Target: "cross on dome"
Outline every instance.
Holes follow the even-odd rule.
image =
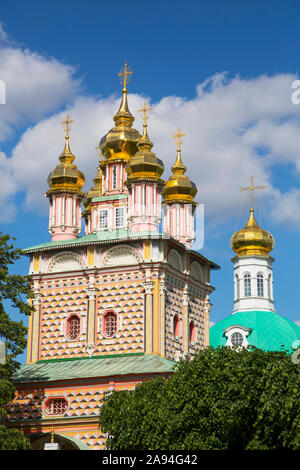
[[[254,199],[254,191],[260,189],[265,189],[265,187],[264,185],[258,186],[254,186],[253,182],[254,180],[254,176],[250,176],[250,186],[246,187],[242,187],[241,186],[240,191],[244,191],[249,190],[250,192],[251,209],[253,209]]]
[[[133,72],[127,65],[127,61],[125,61],[124,68],[122,69],[121,70],[118,75],[123,78],[120,79],[122,86],[123,84],[123,89],[126,89],[126,87],[130,80],[130,76],[134,73]]]
[[[66,133],[66,137],[69,137],[69,132],[71,129],[71,124],[74,123],[74,120],[70,120],[69,117],[68,113],[66,116],[66,120],[61,122],[61,123],[64,127],[64,129]]]
[[[153,109],[149,106],[150,107],[147,107],[147,103],[145,101],[144,103],[144,107],[142,109],[138,110],[138,112],[143,113],[144,126],[146,126],[147,120],[149,117],[150,111]],[[149,113],[148,115],[146,114]]]

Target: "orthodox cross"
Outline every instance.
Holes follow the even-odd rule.
[[[123,89],[126,89],[126,85],[127,85],[130,79],[130,75],[132,75],[133,71],[129,70],[131,69],[127,67],[127,62],[125,61],[124,67],[120,72],[118,75],[123,78],[119,79],[121,80],[121,84],[123,85]]]
[[[64,127],[66,133],[66,137],[69,137],[69,132],[71,129],[71,125],[74,121],[69,119],[69,115],[67,113],[66,118],[66,120],[61,122],[61,123]]]
[[[244,191],[248,190],[250,191],[250,195],[251,207],[253,210],[254,198],[254,191],[260,189],[265,189],[265,187],[264,185],[258,186],[254,186],[253,182],[254,178],[254,176],[251,176],[250,179],[251,180],[250,185],[249,187],[242,187],[241,186],[240,191]]]
[[[183,139],[180,139],[185,136],[186,136],[186,134],[178,128],[177,134],[173,135],[173,138],[177,139],[177,151],[181,151],[181,146]]]
[[[102,162],[102,157],[100,149],[100,147],[101,146],[97,145],[95,147],[96,152]]]
[[[152,108],[151,107],[147,107],[147,103],[145,101],[144,103],[144,108],[139,110],[138,111],[138,112],[143,113],[144,126],[146,126],[147,119],[149,118],[149,115],[146,114],[152,110]]]

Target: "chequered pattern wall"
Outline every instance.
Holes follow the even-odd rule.
[[[166,357],[169,359],[174,360],[176,352],[182,349],[182,336],[179,341],[175,340],[173,333],[173,319],[175,315],[177,315],[182,324],[182,298],[183,290],[180,288],[170,284],[169,283],[167,287],[166,300]]]
[[[14,401],[10,405],[8,411],[9,413],[7,418],[10,424],[16,424],[21,421],[28,420],[41,420],[41,425],[49,426],[52,417],[47,415],[44,410],[44,401],[52,397],[65,397],[69,404],[68,409],[65,414],[61,417],[65,424],[61,426],[58,423],[55,433],[70,435],[80,439],[93,450],[103,449],[105,442],[105,437],[98,428],[89,430],[81,430],[75,425],[72,431],[72,422],[68,423],[65,418],[72,418],[76,417],[87,418],[85,426],[89,423],[88,418],[99,416],[101,409],[101,401],[105,392],[113,389],[118,390],[125,389],[129,390],[135,387],[136,383],[120,384],[103,383],[105,384],[95,386],[75,387],[49,389],[17,390]]]
[[[95,286],[98,291],[96,304],[95,333],[95,344],[94,355],[117,354],[143,352],[144,348],[144,289],[142,285],[143,279],[139,271],[107,274],[95,277]],[[88,285],[88,279],[83,277],[50,281],[42,281],[40,292],[42,298],[41,311],[40,346],[39,359],[51,359],[81,357],[87,356],[86,343],[88,296],[86,292]],[[103,333],[103,316],[109,309],[116,312],[118,316],[118,332],[113,338],[107,338]],[[66,320],[73,313],[78,314],[81,319],[81,334],[78,339],[71,341],[66,334]]]
[[[49,282],[46,290],[42,289],[40,292],[42,296],[41,315],[40,344],[40,359],[51,359],[77,357],[81,357],[86,355],[85,349],[86,331],[87,305],[87,295],[85,291],[85,286],[82,278],[80,281],[73,279],[69,285],[64,284],[58,288]],[[65,336],[65,321],[71,313],[77,313],[81,319],[82,327],[82,333],[78,340],[72,341]]]

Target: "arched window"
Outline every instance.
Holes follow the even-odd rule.
[[[243,343],[243,336],[240,332],[236,332],[232,334],[231,338],[231,342],[232,346],[242,345]]]
[[[71,340],[76,340],[80,335],[80,318],[75,314],[69,317],[67,321],[67,329],[66,333],[67,337]]]
[[[49,415],[62,415],[67,411],[68,407],[68,403],[66,399],[62,397],[61,398],[57,397],[53,398],[49,398],[45,403],[44,408],[45,412]]]
[[[196,341],[196,328],[193,321],[191,321],[189,325],[189,340],[190,344],[194,344]]]
[[[246,297],[250,297],[251,295],[251,278],[249,273],[246,273],[244,276],[244,296]]]
[[[117,316],[114,312],[110,311],[104,315],[104,326],[103,331],[106,336],[110,337],[114,336],[117,331]]]
[[[173,319],[173,334],[175,338],[179,337],[180,335],[180,323],[179,319],[177,315],[175,315]]]
[[[264,295],[264,290],[263,279],[263,275],[260,273],[258,273],[257,276],[257,294],[259,297],[263,297]]]

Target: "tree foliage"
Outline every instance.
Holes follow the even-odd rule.
[[[105,396],[100,413],[100,426],[103,432],[108,434],[107,448],[112,449],[169,450],[226,449],[230,450],[261,449],[300,449],[300,384],[299,365],[294,364],[286,352],[267,352],[254,348],[250,351],[245,348],[239,350],[226,347],[216,349],[208,348],[202,351],[190,361],[182,361],[177,365],[173,375],[166,379],[161,378],[144,382],[131,391],[117,391]]]
[[[8,429],[4,424],[4,420],[6,413],[6,405],[13,399],[15,388],[11,381],[12,375],[20,365],[16,357],[23,352],[26,346],[26,340],[27,330],[22,321],[13,321],[10,316],[7,310],[15,309],[18,313],[28,315],[32,312],[32,307],[27,303],[26,298],[32,298],[33,296],[30,285],[30,279],[20,275],[10,273],[10,266],[23,255],[22,250],[14,247],[10,241],[11,237],[0,232],[0,340],[5,341],[6,353],[6,359],[4,364],[0,364],[0,417],[3,421],[0,426],[0,449],[24,449],[28,448],[28,439],[23,436],[21,432],[15,429]]]

